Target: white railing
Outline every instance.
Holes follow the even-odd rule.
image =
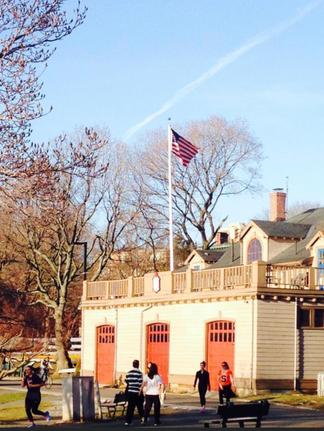
[[[144,294],[144,277],[138,277],[133,279],[133,289],[132,296],[136,297],[139,296],[143,296]]]
[[[172,273],[168,272],[161,274],[161,292],[167,294],[181,294],[195,292],[212,291],[245,288],[251,287],[291,289],[311,289],[324,290],[324,269],[305,267],[273,265],[267,265],[261,262],[256,262],[249,265],[242,265],[233,267],[209,269],[198,271],[188,271]],[[153,274],[148,274],[147,276],[120,280],[89,282],[86,285],[86,290],[85,294],[87,300],[109,300],[130,297],[143,297],[146,293],[151,296],[152,288],[152,280]]]
[[[192,286],[191,290],[196,292],[206,290],[214,290],[223,289],[223,276],[222,276],[224,269],[213,269],[211,270],[197,271],[193,271],[192,276]]]
[[[310,289],[310,267],[297,267],[289,266],[271,265],[267,265],[266,280],[267,287],[271,287],[289,289]]]
[[[182,293],[185,291],[186,287],[186,272],[181,272],[177,273],[173,273],[172,275],[173,279],[172,288],[172,293]]]

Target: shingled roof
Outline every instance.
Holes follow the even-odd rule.
[[[211,268],[218,268],[234,266],[240,265],[240,244],[239,242],[235,242],[230,246],[219,260],[214,264],[209,267]]]
[[[292,239],[296,240],[293,244],[273,258],[270,263],[305,262],[310,256],[310,250],[305,247],[318,230],[324,230],[324,208],[316,208],[310,209],[291,218],[286,221],[280,222],[273,222],[265,220],[252,220],[258,227],[264,231],[266,235],[272,237]],[[210,268],[234,266],[240,264],[240,244],[235,242],[233,250],[231,246],[222,257],[214,264]]]
[[[218,249],[213,249],[207,250],[197,249],[196,251],[199,256],[208,264],[217,262],[223,255],[225,253],[226,249],[216,250]]]
[[[264,233],[270,237],[300,239],[304,238],[307,234],[311,226],[310,224],[293,223],[286,221],[281,221],[275,222],[260,220],[252,220],[252,222],[256,224]]]

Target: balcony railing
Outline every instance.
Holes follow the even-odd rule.
[[[268,265],[263,262],[253,262],[252,264],[225,268],[209,269],[198,271],[189,270],[182,272],[164,272],[160,273],[161,285],[161,293],[168,295],[217,291],[235,289],[243,289],[251,287],[273,288],[302,290],[324,290],[324,269],[309,267],[286,266],[276,265]],[[152,288],[152,282],[153,274],[145,274],[145,276],[120,280],[89,282],[85,284],[84,299],[89,300],[111,300],[121,298],[150,296],[154,295]]]

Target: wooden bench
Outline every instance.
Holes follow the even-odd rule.
[[[110,418],[114,419],[117,413],[117,412],[121,412],[121,416],[124,416],[127,405],[127,401],[126,394],[123,392],[118,392],[120,393],[116,393],[113,401],[108,400],[106,401],[104,400],[99,402],[100,414],[101,418],[103,418],[103,414],[105,409],[107,409],[107,413],[109,417]]]
[[[250,422],[255,423],[255,427],[261,427],[262,418],[268,414],[270,405],[267,400],[259,400],[261,401],[253,402],[236,404],[232,403],[224,405],[220,405],[218,408],[217,413],[220,418],[214,420],[204,421],[204,427],[208,428],[212,425],[220,424],[222,428],[226,428],[227,424],[234,423],[238,423],[240,428],[244,428],[245,422]]]

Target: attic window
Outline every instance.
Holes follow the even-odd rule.
[[[247,251],[247,263],[250,263],[254,261],[262,260],[262,247],[260,241],[257,239],[252,239],[249,243]]]

